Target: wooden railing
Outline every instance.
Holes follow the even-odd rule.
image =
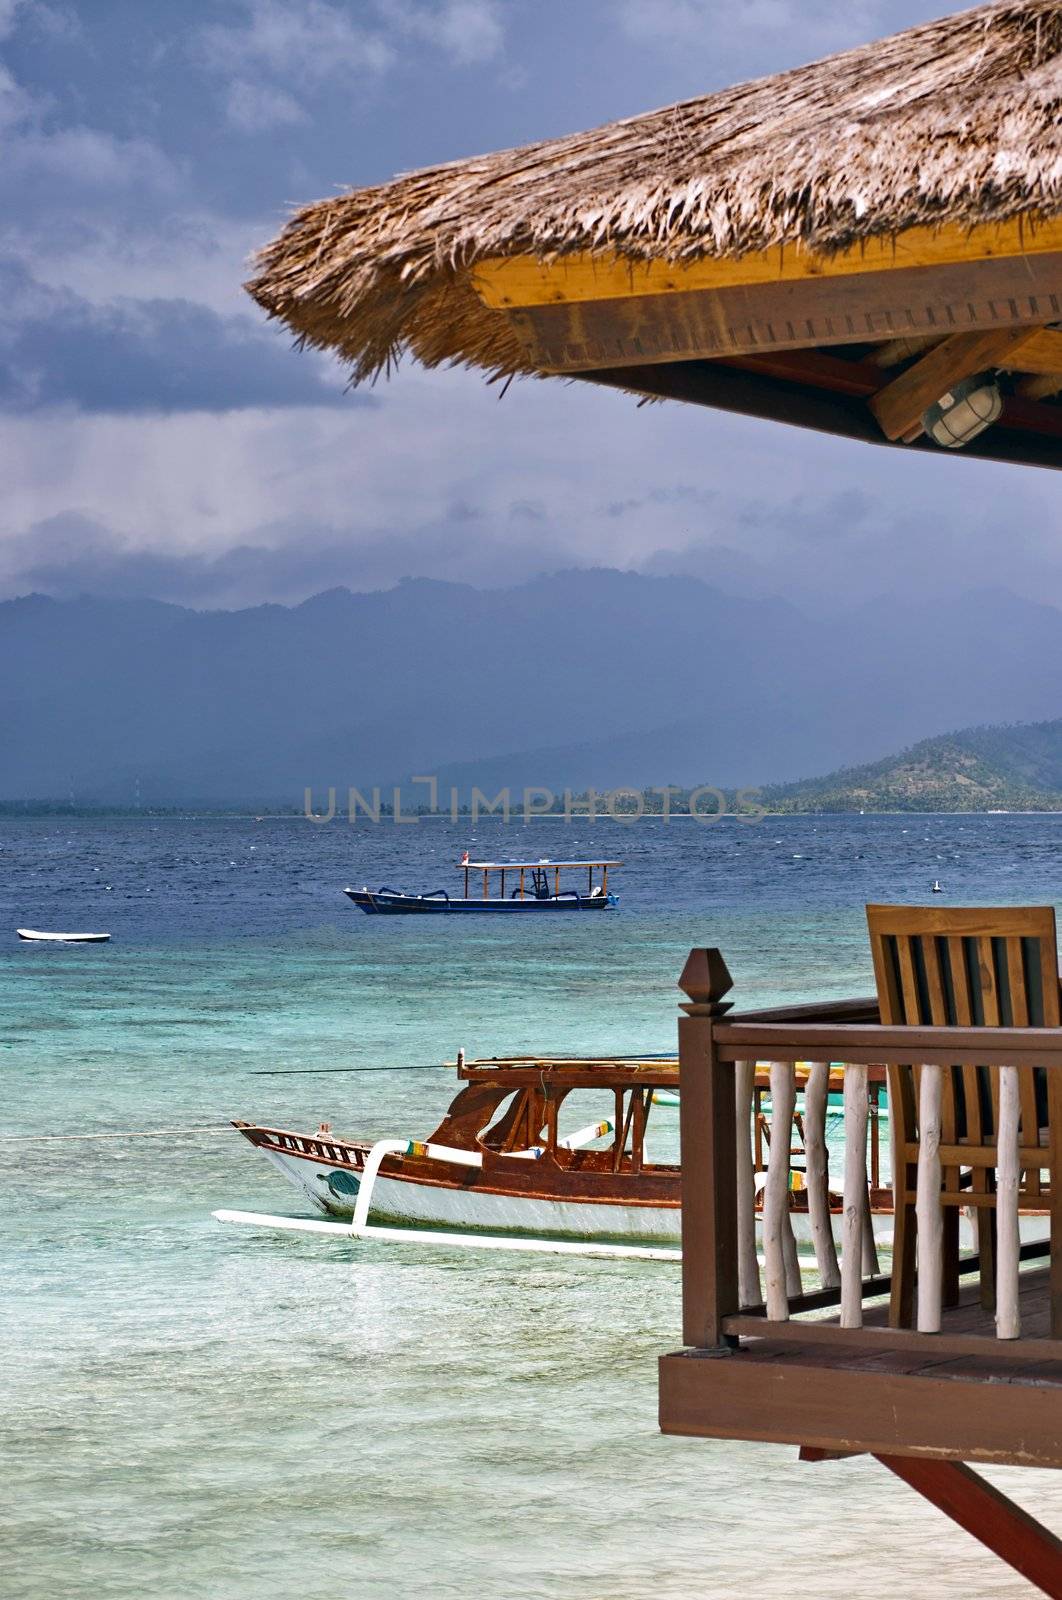
[[[991,1075],[998,1114],[995,1148],[995,1334],[988,1348],[1029,1357],[1062,1353],[1062,1280],[1062,1029],[881,1026],[873,998],[729,1015],[732,981],[718,950],[694,950],[679,981],[687,1000],[679,1026],[683,1192],[683,1271],[684,1343],[703,1350],[735,1344],[743,1334],[857,1343],[868,1337],[901,1345],[935,1336],[957,1354],[985,1350],[985,1336],[946,1332],[944,1310],[958,1299],[954,1276],[978,1271],[977,1256],[956,1263],[945,1260],[940,1147],[942,1077],[955,1063],[975,1061]],[[866,1303],[890,1292],[891,1276],[878,1268],[871,1225],[867,1165],[868,1065],[904,1067],[919,1064],[919,1132],[917,1158],[917,1328],[863,1328]],[[763,1213],[763,1280],[757,1259],[750,1132],[755,1064],[770,1063],[772,1126]],[[815,1284],[806,1288],[793,1234],[790,1206],[791,1127],[797,1093],[803,1096],[807,1197],[815,1254]],[[839,1258],[830,1220],[825,1132],[830,1063],[843,1063],[845,1146],[843,1208]],[[1023,1338],[1019,1306],[1020,1264],[1035,1255],[1049,1256],[1049,1338]],[[1040,1203],[1049,1213],[1050,1241],[1022,1246],[1019,1234],[1020,1172],[1038,1165],[1054,1178]],[[1048,1143],[1021,1131],[1017,1067],[1043,1068],[1048,1086]],[[801,1313],[837,1307],[836,1322],[794,1321]],[[798,1091],[795,1063],[811,1063]]]

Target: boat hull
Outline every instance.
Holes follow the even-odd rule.
[[[347,888],[343,891],[364,913],[372,915],[422,914],[536,914],[558,912],[599,911],[618,905],[618,897],[612,894],[594,896],[573,894],[539,899],[530,897],[510,899],[469,897],[423,896],[387,891],[358,890]]]
[[[380,1174],[374,1183],[369,1218],[371,1222],[421,1227],[555,1236],[579,1239],[602,1238],[678,1243],[680,1230],[680,1209],[663,1203],[654,1206],[524,1195],[417,1182]],[[348,1190],[349,1173],[323,1163],[265,1150],[264,1154],[319,1210],[340,1218],[352,1218],[358,1193]],[[334,1186],[337,1175],[344,1187]]]

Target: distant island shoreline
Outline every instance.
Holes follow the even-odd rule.
[[[316,827],[352,826],[343,814],[325,821],[309,818],[300,810],[268,811],[175,808],[134,811],[117,808],[82,808],[16,807],[0,805],[0,821],[91,821],[118,820],[150,823],[196,821],[269,822],[276,821],[311,823]],[[916,809],[911,807],[765,810],[755,815],[732,811],[710,814],[671,809],[667,821],[696,821],[707,828],[719,821],[738,821],[747,826],[795,818],[898,817],[1015,817],[1062,815],[1062,801],[1056,806],[997,808]],[[643,822],[663,821],[663,812],[646,810],[640,816],[599,814],[595,820],[632,828]],[[562,810],[536,813],[531,821],[574,825],[589,820],[577,813],[566,820]],[[454,822],[450,813],[424,812],[407,814],[402,822]],[[507,825],[501,816],[481,813],[475,825],[525,826],[523,817],[514,813]],[[353,827],[365,832],[370,827],[394,825],[391,814],[383,814],[378,824],[361,817]],[[468,807],[460,809],[456,820],[467,823],[472,817]]]
[[[747,825],[788,815],[839,816],[1049,815],[1062,812],[1062,721],[973,727],[926,739],[882,760],[790,783],[742,787],[672,785],[586,788],[576,792],[555,782],[551,789],[493,782],[443,787],[437,779],[415,778],[392,785],[374,785],[366,792],[343,783],[304,789],[301,802],[285,803],[274,796],[254,802],[240,799],[227,803],[111,803],[53,797],[0,801],[0,818],[86,818],[311,820],[316,827],[345,822],[357,827],[438,819],[507,822],[516,825],[539,819],[576,823],[608,819],[633,826],[641,817],[695,820],[705,826],[729,816]],[[434,805],[424,804],[424,785],[431,782]]]

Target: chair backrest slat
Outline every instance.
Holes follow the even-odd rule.
[[[936,940],[928,940],[921,943],[921,952],[925,975],[930,1021],[936,1025],[946,1025],[948,1014],[948,1006],[945,988],[940,948]]]
[[[949,1012],[958,1026],[973,1026],[973,1010],[966,948],[960,935],[949,935],[943,941],[946,947],[949,979],[950,1007]],[[967,1063],[961,1067],[962,1084],[968,1134],[977,1143],[983,1138],[983,1121],[981,1113],[981,1081],[975,1065]]]
[[[912,937],[910,941],[925,975],[925,987],[930,1021],[935,1025],[947,1025],[950,1016],[955,1015],[948,1003],[944,964],[942,960],[942,942],[934,938],[918,941]],[[941,1138],[946,1145],[954,1143],[958,1133],[957,1118],[957,1104],[960,1098],[953,1083],[951,1090],[942,1097],[941,1118]],[[961,1069],[952,1068],[952,1076],[957,1070],[961,1073]]]
[[[973,1009],[971,997],[971,989],[967,967],[965,947],[960,936],[949,936],[946,940],[949,960],[952,1000],[957,1026],[973,1026]]]
[[[1001,1025],[1003,1019],[1000,993],[997,984],[995,953],[993,940],[989,937],[982,935],[977,938],[978,972],[980,983],[982,1014],[982,1025],[992,1027]]]
[[[1027,978],[1024,965],[1024,954],[1021,941],[1012,939],[1007,941],[1006,949],[1007,961],[1008,987],[1011,1001],[1011,1025],[1017,1027],[1025,1027],[1030,1025],[1030,1009],[1028,1001]]]

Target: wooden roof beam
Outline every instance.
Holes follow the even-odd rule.
[[[675,262],[659,255],[640,260],[607,249],[568,251],[545,260],[537,255],[485,256],[473,266],[473,285],[482,302],[492,309],[595,302],[737,286],[764,286],[947,266],[982,266],[987,261],[1009,260],[1022,265],[1037,257],[1062,251],[1062,216],[1029,225],[1027,219],[973,225],[941,222],[916,226],[893,234],[874,235],[843,250],[822,253],[798,243],[729,255],[698,254]]]
[[[1026,399],[1033,401],[1051,397],[1062,390],[1062,365],[1055,373],[1034,375],[1022,378],[1016,387],[1016,393]]]
[[[919,355],[929,347],[940,342],[940,336],[931,334],[896,338],[886,341],[867,353],[865,360],[873,365],[883,368],[896,366]]]
[[[843,360],[826,352],[808,349],[738,357],[725,362],[713,361],[710,366],[716,370],[749,373],[837,396],[867,400],[879,392],[880,370],[867,359],[857,361]],[[1062,437],[1062,408],[1033,406],[1023,403],[1048,398],[1062,390],[1062,371],[1053,374],[1027,377],[1016,385],[1015,395],[1006,397],[1001,425],[1016,427],[1045,436]],[[900,443],[911,444],[924,433],[920,418],[900,436]]]
[[[920,427],[923,413],[956,383],[985,369],[1007,365],[1020,347],[1030,341],[1030,328],[1009,328],[951,335],[870,398],[869,405],[886,437],[894,442]]]
[[[1027,396],[1016,395],[1005,397],[1002,415],[996,429],[1015,429],[1025,433],[1062,442],[1062,407],[1055,405],[1041,405],[1033,403]]]
[[[866,399],[879,391],[881,384],[881,374],[876,365],[843,359],[824,351],[808,348],[759,354],[730,357],[725,364],[728,368],[752,372],[784,381],[799,383],[838,394]]]
[[[763,418],[886,447],[893,446],[872,416],[866,400],[803,383],[781,382],[759,371],[741,370],[724,361],[709,360],[620,366],[578,373],[579,380],[646,396],[672,399],[741,415]],[[1021,463],[1059,470],[1062,466],[1062,405],[1040,405],[1019,397],[1007,397],[1000,422],[957,452],[942,452],[938,446],[921,436],[912,445],[913,450],[969,458]]]
[[[1035,374],[1054,374],[1062,371],[1062,330],[1054,328],[1045,328],[1031,334],[1012,354],[1009,360],[1000,364],[1022,373]]]

